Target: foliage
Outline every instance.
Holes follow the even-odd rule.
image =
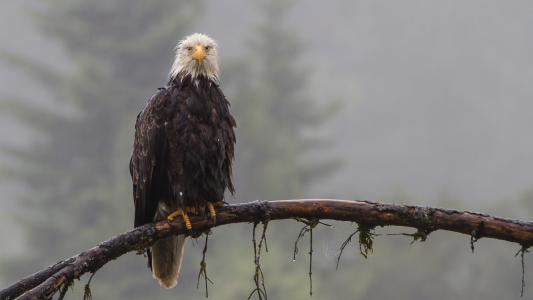
[[[11,99],[1,104],[44,137],[25,149],[2,149],[6,153],[22,163],[5,173],[25,183],[31,189],[22,203],[25,213],[19,217],[28,234],[28,246],[34,250],[32,257],[2,262],[2,275],[10,282],[91,247],[96,243],[132,227],[131,183],[128,170],[135,117],[158,86],[164,85],[173,57],[172,51],[178,40],[190,32],[186,31],[203,10],[203,2],[189,1],[176,3],[167,0],[149,1],[71,1],[43,0],[44,8],[30,10],[30,14],[45,35],[61,42],[70,60],[70,69],[58,71],[14,54],[3,53],[4,59],[23,69],[53,92],[55,99],[50,107],[43,108],[26,99]],[[312,107],[313,102],[304,94],[308,69],[295,67],[302,52],[296,32],[288,31],[278,25],[283,20],[287,5],[280,1],[270,2],[264,1],[257,4],[265,19],[254,28],[253,40],[248,50],[255,64],[226,63],[223,67],[224,80],[229,84],[227,95],[238,123],[239,131],[235,179],[240,198],[289,197],[304,194],[303,186],[313,172],[325,174],[298,157],[305,152],[305,141],[301,136],[302,129],[316,124],[324,113]],[[166,293],[150,276],[143,259],[129,255],[99,271],[91,282],[93,297],[139,299]],[[226,256],[232,256],[225,246],[235,235],[228,232],[216,233],[209,247]],[[178,287],[180,294],[204,297],[187,282],[196,278],[181,275]],[[198,251],[187,249],[187,258],[195,264],[184,264],[182,274],[198,273]],[[249,293],[248,286],[235,284],[235,289],[229,289],[232,295]],[[235,243],[246,249],[250,240],[242,236]],[[215,260],[208,252],[206,260],[208,264]],[[248,275],[248,268],[243,267],[243,279]],[[82,289],[74,287],[75,294],[83,293]],[[232,232],[246,232],[244,228]],[[248,77],[231,74],[248,74]]]
[[[331,105],[318,109],[308,90],[309,67],[301,66],[301,57],[304,53],[304,43],[295,31],[287,29],[287,16],[296,1],[256,1],[256,7],[261,13],[260,18],[253,27],[253,32],[247,40],[248,55],[228,65],[226,69],[229,79],[230,101],[233,107],[232,111],[238,120],[235,176],[237,195],[238,199],[257,199],[264,200],[287,199],[304,196],[307,186],[315,179],[324,177],[338,166],[338,160],[311,161],[305,158],[309,151],[325,145],[327,141],[303,136],[303,131],[317,128],[332,116],[337,106]]]
[[[2,262],[2,272],[7,281],[13,281],[93,246],[98,242],[131,228],[133,224],[133,206],[131,202],[131,181],[128,168],[135,117],[158,87],[164,85],[173,57],[173,49],[179,39],[186,35],[190,24],[199,17],[204,5],[204,1],[124,1],[42,0],[43,7],[29,10],[31,16],[45,35],[60,42],[70,59],[70,67],[64,71],[58,71],[14,54],[5,54],[4,59],[25,70],[54,94],[53,105],[44,108],[25,98],[7,100],[2,104],[26,124],[43,136],[26,149],[2,149],[21,165],[6,171],[6,175],[21,181],[30,189],[21,203],[25,213],[19,218],[27,233],[28,246],[33,250],[30,257]],[[116,276],[123,273],[150,276],[141,259],[130,257],[106,272],[99,272],[100,279],[106,279],[95,289],[102,289],[110,299],[142,297],[143,285],[129,277]]]

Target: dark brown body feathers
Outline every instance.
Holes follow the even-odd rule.
[[[237,126],[234,119],[229,112],[229,103],[216,83],[202,76],[193,82],[190,76],[179,76],[157,91],[137,117],[133,154],[130,163],[130,172],[132,177],[135,209],[135,227],[154,221],[159,202],[163,202],[174,211],[178,208],[193,207],[204,209],[204,202],[223,202],[226,188],[233,194],[234,190],[232,182],[232,163],[234,155],[235,134],[233,128]]]

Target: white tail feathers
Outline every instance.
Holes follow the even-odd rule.
[[[162,239],[156,242],[154,246],[152,246],[152,263],[153,277],[159,280],[160,286],[167,288],[171,288],[177,284],[177,279],[179,275],[183,256],[185,235],[179,235]]]

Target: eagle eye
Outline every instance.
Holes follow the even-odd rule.
[[[206,46],[205,49],[207,51],[209,51],[211,47],[210,46]]]
[[[191,51],[192,49],[192,47],[187,47],[187,49],[186,47],[187,51]]]

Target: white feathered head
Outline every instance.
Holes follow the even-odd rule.
[[[190,74],[194,81],[199,75],[204,75],[218,84],[219,71],[217,59],[218,59],[217,44],[214,40],[205,34],[196,33],[186,37],[177,44],[176,51],[176,55],[175,60],[169,75],[172,80],[180,74],[186,75]]]

